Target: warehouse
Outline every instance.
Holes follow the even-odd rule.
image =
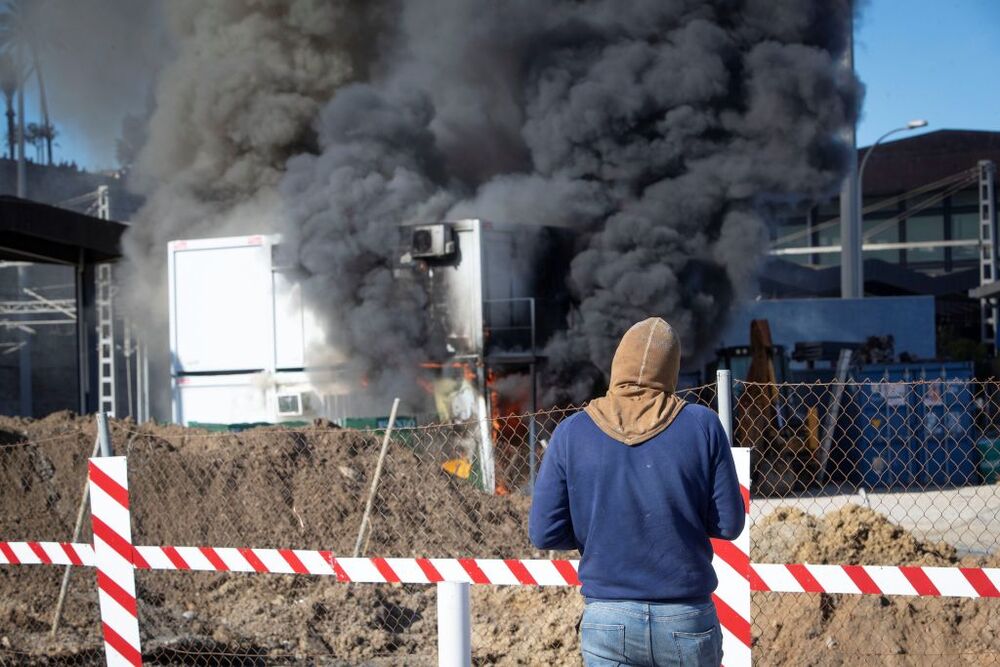
[[[1000,163],[1000,133],[968,130],[940,130],[880,145],[872,152],[862,175],[863,207],[863,257],[864,293],[869,297],[930,296],[934,301],[934,331],[937,339],[929,344],[939,358],[984,360],[995,336],[982,332],[981,302],[968,294],[982,283],[980,260],[980,162]],[[823,309],[838,306],[821,299],[841,296],[840,202],[836,195],[821,204],[784,219],[772,228],[772,248],[760,277],[759,298],[773,300],[820,298],[813,307]],[[875,328],[883,307],[873,303],[871,317],[866,319],[870,331],[858,332],[858,338],[889,333]],[[732,327],[739,327],[739,332],[726,332],[724,342],[735,345],[734,338],[746,337],[744,317],[736,317]],[[993,225],[995,230],[996,190],[993,186]],[[858,150],[859,161],[865,157],[868,146]],[[920,300],[909,302],[922,311]]]

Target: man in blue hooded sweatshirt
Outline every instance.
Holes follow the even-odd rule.
[[[586,667],[618,665],[683,665],[719,667],[722,656],[721,631],[711,595],[719,583],[712,567],[711,538],[735,539],[744,527],[745,511],[728,439],[716,414],[706,407],[686,403],[675,395],[680,361],[680,343],[671,327],[661,318],[648,318],[627,330],[613,358],[609,392],[562,422],[552,435],[536,482],[529,521],[530,540],[540,549],[578,549],[581,555],[579,574],[586,605],[581,624],[581,647]]]

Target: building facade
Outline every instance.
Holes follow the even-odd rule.
[[[949,357],[983,354],[971,349],[980,342],[980,301],[969,296],[969,291],[980,286],[981,161],[1000,163],[1000,132],[941,130],[880,145],[872,153],[863,175],[863,221],[862,225],[865,295],[876,296],[930,295],[935,298],[939,356]],[[810,209],[788,217],[772,227],[772,247],[760,288],[765,298],[812,297],[837,297],[840,291],[840,199],[835,196]],[[995,182],[993,190],[994,211],[997,207]],[[868,148],[858,150],[859,162]],[[969,348],[966,355],[959,348]]]

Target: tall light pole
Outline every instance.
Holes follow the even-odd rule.
[[[916,119],[908,122],[905,126],[894,129],[887,132],[878,138],[866,151],[861,162],[858,173],[859,191],[857,208],[859,219],[862,219],[861,193],[863,192],[863,175],[867,162],[875,148],[884,140],[890,136],[899,132],[910,131],[928,126],[928,121],[921,119]]]
[[[883,140],[896,133],[910,131],[928,126],[928,121],[921,119],[910,120],[905,126],[888,131],[877,139],[865,152],[858,170],[858,176],[855,206],[855,214],[858,221],[859,236],[858,241],[859,255],[864,242],[863,209],[863,178],[866,165],[874,150]],[[863,257],[858,269],[861,292],[858,296],[863,298]]]
[[[843,138],[850,151],[848,169],[842,184],[840,196],[841,284],[841,298],[858,298],[863,296],[863,285],[861,247],[861,230],[860,221],[856,214],[856,203],[858,196],[858,180],[856,150],[856,124],[852,123],[843,128]],[[848,41],[842,59],[842,66],[853,75],[854,70],[853,53],[853,9],[848,18],[850,24],[847,33]]]

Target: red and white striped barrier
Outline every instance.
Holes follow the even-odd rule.
[[[900,596],[967,597],[1000,597],[1000,568],[929,567],[785,564],[756,564],[752,566],[753,590],[770,592],[865,594]]]
[[[184,547],[156,547],[136,546],[136,567],[160,570],[224,571],[333,576],[343,583],[400,583],[429,584],[447,582],[496,585],[580,586],[577,571],[578,561],[529,559],[401,558],[338,558],[328,551],[291,549]]]
[[[94,566],[94,553],[92,545],[79,543],[41,542],[0,542],[0,564],[19,565],[39,564],[50,565],[71,565]]]
[[[750,584],[750,523],[749,519],[750,499],[750,450],[745,448],[733,448],[733,454],[747,517],[743,531],[737,539],[732,541],[712,540],[714,553],[713,566],[720,583],[713,597],[723,633],[723,649],[726,666],[731,667],[751,665],[751,648],[752,644]]]
[[[272,573],[332,576],[342,583],[399,583],[430,584],[444,581],[487,585],[578,586],[578,560],[414,558],[337,558],[330,551],[292,549],[135,546],[136,568],[155,570]],[[750,589],[758,592],[857,594],[944,597],[1000,597],[1000,568],[973,568],[926,566],[881,566],[751,563],[750,567]],[[0,565],[94,565],[94,550],[90,544],[46,542],[0,542]]]
[[[89,464],[89,483],[94,544],[94,562],[96,566],[99,600],[107,664],[112,667],[142,665],[133,561],[134,553],[131,541],[131,525],[127,484],[127,466],[125,456],[91,458]]]

